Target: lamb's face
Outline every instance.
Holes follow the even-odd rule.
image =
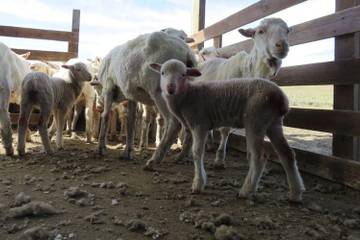
[[[79,62],[72,65],[62,65],[62,67],[67,68],[73,75],[76,81],[81,82],[87,81],[91,81],[92,77],[92,76],[88,68],[84,63]]]
[[[185,64],[181,61],[174,59],[170,60],[166,61],[163,65],[155,63],[150,64],[150,67],[155,71],[159,72],[161,76],[160,85],[162,91],[165,96],[171,96],[181,94],[186,91],[189,77],[194,77],[202,75],[197,69],[193,68],[187,68]]]
[[[255,46],[259,52],[270,58],[282,59],[286,57],[288,53],[289,49],[289,45],[288,40],[289,29],[286,23],[282,19],[276,18],[269,18],[261,21],[258,27],[254,29],[240,30],[239,29],[240,33],[248,37],[252,37],[254,40]]]

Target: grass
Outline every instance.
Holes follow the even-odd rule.
[[[282,88],[288,97],[290,102],[291,107],[310,108],[333,109],[333,85],[326,85],[324,86],[300,86],[282,87]]]

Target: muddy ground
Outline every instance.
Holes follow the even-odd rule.
[[[283,170],[279,165],[272,163],[268,165],[260,185],[258,197],[251,200],[239,200],[236,195],[247,172],[248,167],[245,155],[230,150],[226,170],[215,170],[210,167],[215,154],[210,152],[206,153],[208,176],[208,185],[204,194],[190,195],[190,189],[193,172],[192,163],[188,161],[176,162],[172,158],[175,153],[171,153],[161,165],[156,166],[157,172],[144,172],[142,168],[147,158],[152,154],[151,150],[141,154],[136,152],[134,161],[119,160],[121,146],[112,145],[105,157],[100,158],[95,154],[96,143],[87,144],[80,140],[65,139],[65,149],[49,157],[42,153],[40,141],[38,136],[33,143],[27,145],[28,155],[21,159],[17,157],[5,157],[1,147],[0,176],[0,239],[42,239],[100,239],[104,240],[119,239],[127,240],[140,239],[205,239],[241,239],[266,240],[270,239],[299,240],[315,239],[334,240],[344,239],[349,240],[360,239],[360,192],[303,173],[307,190],[304,196],[304,203],[299,205],[290,204],[287,200],[287,186]],[[15,202],[16,196],[21,192],[25,193],[17,197]]]

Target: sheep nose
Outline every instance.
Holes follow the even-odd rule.
[[[286,44],[284,40],[281,40],[275,43],[275,45],[276,47],[280,49],[284,49]]]
[[[170,94],[171,95],[175,93],[176,86],[173,84],[168,84],[167,86],[167,90],[168,94]]]

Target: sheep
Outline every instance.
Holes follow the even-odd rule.
[[[218,51],[215,47],[207,47],[209,48],[204,48],[199,51],[195,50],[195,55],[198,63],[200,64],[206,61],[217,57],[221,57],[220,53]]]
[[[14,152],[12,144],[12,132],[11,125],[10,116],[8,111],[10,102],[15,103],[19,103],[21,83],[25,75],[30,72],[29,64],[25,58],[29,57],[29,52],[23,56],[18,55],[11,50],[4,44],[0,42],[0,109],[0,126],[1,136],[6,155],[11,156]]]
[[[48,63],[50,62],[36,61],[32,61],[30,65],[30,69],[34,72],[41,72],[45,73],[50,77],[54,75],[60,68],[54,64]]]
[[[25,146],[24,135],[27,127],[29,116],[34,106],[40,108],[40,115],[38,125],[39,131],[43,145],[47,154],[52,154],[53,150],[51,148],[47,130],[47,122],[52,111],[53,113],[57,128],[56,137],[56,145],[58,150],[63,149],[63,143],[62,134],[65,122],[65,118],[77,98],[81,92],[84,82],[91,80],[91,74],[85,64],[77,62],[71,65],[69,64],[62,65],[63,69],[57,73],[57,77],[53,77],[50,79],[45,73],[37,72],[30,73],[26,75],[22,83],[22,91],[21,96],[18,138],[18,154],[22,157],[25,153]]]
[[[288,37],[289,29],[287,25],[282,19],[276,18],[269,18],[261,21],[259,25],[253,29],[239,29],[240,34],[253,39],[254,45],[249,55],[244,51],[240,52],[228,59],[222,58],[213,58],[204,62],[199,68],[202,76],[194,80],[201,81],[224,80],[232,78],[253,77],[274,78],[281,67],[282,59],[286,57],[289,50]],[[226,145],[230,130],[229,128],[221,128],[220,130],[221,140],[216,155],[214,166],[218,168],[225,168],[226,149]],[[178,157],[180,158],[186,155],[186,151],[191,148],[188,146],[184,146],[183,151]],[[191,136],[187,136],[185,143],[191,143]]]
[[[187,35],[183,30],[179,30],[172,28],[164,28],[166,29],[162,29],[161,31],[172,36],[180,38],[182,40],[187,43],[191,43],[194,42],[194,39],[187,36]]]
[[[105,141],[109,115],[110,110],[114,102],[118,103],[129,99],[128,105],[127,138],[126,146],[123,157],[131,160],[132,151],[135,111],[136,105],[134,101],[149,105],[156,105],[161,114],[164,118],[164,133],[160,143],[153,155],[147,162],[146,168],[150,168],[153,162],[158,162],[163,159],[175,137],[177,132],[180,128],[180,124],[176,119],[169,111],[164,100],[161,96],[159,76],[147,67],[149,63],[154,61],[163,62],[169,59],[175,58],[185,63],[189,66],[194,66],[196,61],[192,52],[185,42],[178,38],[160,31],[152,33],[141,35],[130,41],[111,50],[102,62],[99,71],[99,78],[103,85],[102,93],[99,100],[103,103],[102,121],[101,123],[98,150],[100,156],[104,154],[106,147]]]
[[[289,146],[283,134],[282,122],[289,109],[288,100],[284,93],[275,83],[263,78],[234,78],[227,80],[207,82],[203,81],[189,81],[189,77],[197,77],[201,75],[200,71],[195,68],[187,68],[185,64],[175,59],[167,61],[163,64],[154,63],[150,64],[150,68],[161,74],[161,85],[162,95],[172,114],[190,131],[193,138],[192,150],[195,167],[195,174],[192,186],[192,193],[198,193],[203,191],[206,184],[206,174],[204,166],[204,156],[205,144],[208,131],[215,128],[226,127],[245,128],[246,132],[247,151],[250,168],[238,196],[246,198],[254,195],[266,163],[264,155],[264,136],[268,136],[280,159],[286,172],[290,191],[289,197],[291,201],[298,202],[302,200],[302,193],[305,189],[302,179],[298,170],[294,152]]]

